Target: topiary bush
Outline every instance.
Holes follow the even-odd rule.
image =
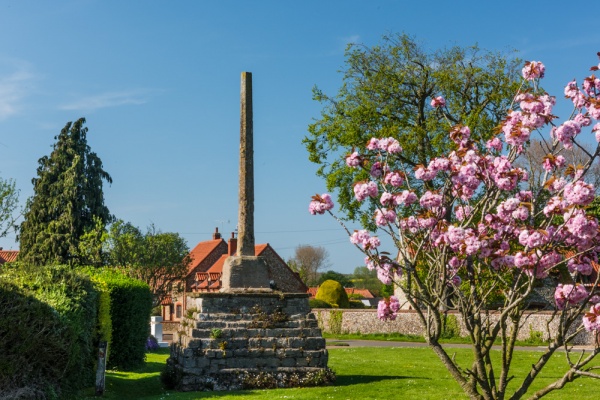
[[[109,269],[103,269],[98,271],[93,275],[94,279],[105,283],[110,297],[110,308],[112,324],[112,347],[107,364],[107,368],[117,368],[123,370],[129,370],[142,366],[145,360],[146,342],[150,333],[150,316],[152,308],[152,295],[149,287],[146,283],[129,277],[117,271]]]
[[[324,301],[328,303],[334,307],[345,308],[349,308],[349,301],[346,292],[340,283],[336,281],[332,280],[325,280],[321,285],[318,290],[316,294],[315,299]]]
[[[98,293],[89,279],[65,266],[32,267],[14,262],[11,266],[3,265],[0,275],[0,398],[18,398],[63,399],[74,398],[79,390],[93,385],[96,353],[94,342],[98,301]]]

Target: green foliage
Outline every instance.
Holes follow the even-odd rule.
[[[316,294],[315,299],[324,301],[335,307],[348,308],[349,304],[348,297],[344,289],[340,283],[336,281],[331,280],[327,280],[321,284]]]
[[[336,96],[328,96],[315,86],[313,99],[323,104],[322,117],[308,127],[310,134],[302,140],[309,154],[309,160],[319,165],[317,174],[325,179],[328,191],[337,191],[337,204],[350,220],[360,220],[365,227],[376,228],[370,214],[354,199],[353,184],[368,178],[368,170],[350,168],[345,165],[345,155],[351,153],[353,149],[364,146],[371,137],[395,137],[405,150],[398,156],[407,171],[420,164],[427,165],[431,158],[439,154],[447,154],[454,145],[449,139],[446,118],[454,124],[464,124],[471,128],[473,140],[487,139],[504,116],[519,85],[519,60],[508,60],[504,55],[482,51],[475,46],[467,48],[454,47],[430,52],[412,37],[404,34],[384,36],[381,44],[370,48],[357,44],[348,45],[342,86]],[[445,97],[447,105],[443,112],[430,107],[431,98],[441,95]],[[373,200],[364,207],[372,209],[378,200]]]
[[[320,275],[319,279],[318,284],[322,284],[325,280],[334,280],[340,283],[344,288],[349,287],[347,288],[354,287],[354,283],[352,281],[348,276],[332,270],[330,270]]]
[[[331,304],[330,304],[325,301],[317,299],[309,299],[309,306],[311,309],[318,308],[332,308]]]
[[[356,309],[360,309],[367,308],[367,307],[362,301],[358,300],[349,300],[349,308]]]
[[[18,263],[3,266],[0,278],[0,377],[0,388],[8,391],[20,388],[47,398],[70,398],[80,389],[93,384],[96,353],[96,328],[99,294],[88,278],[75,272],[69,266],[34,267]]]
[[[352,275],[352,280],[355,288],[367,289],[377,297],[383,297],[381,293],[382,284],[380,280],[378,279],[376,270],[370,270],[364,266],[356,267]]]
[[[110,357],[110,353],[112,349],[112,328],[111,303],[110,292],[107,284],[96,277],[91,277],[92,281],[98,293],[98,311],[95,342],[97,346],[101,340],[108,344],[106,355],[107,361]]]
[[[457,338],[461,336],[461,330],[460,325],[456,316],[451,314],[445,314],[444,318],[441,337],[446,339],[453,338]]]
[[[329,322],[329,332],[332,334],[342,334],[343,312],[342,310],[332,310],[330,311]]]
[[[83,235],[96,229],[96,218],[103,227],[114,219],[104,204],[103,181],[113,183],[110,175],[103,170],[101,159],[90,148],[87,143],[87,128],[82,127],[86,120],[82,118],[73,123],[69,121],[56,138],[52,153],[39,159],[36,178],[32,180],[34,187],[34,194],[28,201],[23,221],[20,227],[18,238],[21,250],[19,257],[21,261],[34,265],[62,264],[75,265],[85,265],[89,262],[81,254],[79,244]]]
[[[105,247],[109,264],[122,270],[129,276],[147,283],[151,288],[153,295],[153,306],[158,306],[165,296],[169,295],[173,284],[185,276],[190,262],[189,249],[185,240],[176,233],[163,233],[152,225],[148,229],[146,233],[142,233],[139,228],[118,219],[111,227]]]
[[[14,212],[18,205],[18,191],[13,180],[5,180],[0,177],[0,237],[4,237],[13,227],[14,221]]]
[[[389,297],[393,295],[394,295],[394,288],[393,284],[387,285],[383,284],[385,285],[381,285],[380,294],[380,296],[385,297]]]
[[[105,269],[95,273],[93,278],[105,283],[110,295],[110,305],[112,320],[112,345],[111,356],[106,365],[110,368],[117,368],[126,370],[138,367],[144,363],[146,342],[149,335],[149,324],[152,305],[152,295],[147,284],[136,279],[131,278],[117,271]]]

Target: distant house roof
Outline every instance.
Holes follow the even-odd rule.
[[[347,294],[347,295],[356,294],[362,295],[364,299],[373,299],[375,298],[374,294],[367,289],[351,288],[344,288]],[[311,297],[315,297],[317,292],[319,288],[319,286],[315,287],[309,287],[307,291],[307,292],[310,296]]]
[[[4,250],[0,249],[0,265],[5,263],[8,262],[12,262],[16,260],[19,253],[19,250]]]
[[[374,294],[367,289],[349,288],[345,288],[345,290],[348,295],[354,294],[358,294],[362,296],[364,297],[362,298],[368,299],[375,298]]]
[[[188,274],[192,272],[196,268],[200,265],[200,263],[206,259],[223,241],[222,239],[215,239],[211,240],[198,243],[190,252],[189,255],[191,260],[189,266],[188,270]]]

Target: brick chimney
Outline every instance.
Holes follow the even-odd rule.
[[[228,242],[228,252],[229,256],[232,256],[236,254],[237,248],[237,239],[235,238],[235,234],[233,231],[231,234],[231,237]]]
[[[221,235],[218,231],[218,226],[217,228],[216,226],[215,231],[213,234],[213,240],[216,240],[221,239]]]

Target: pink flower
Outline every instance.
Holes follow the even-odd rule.
[[[358,152],[353,152],[353,153],[347,156],[345,160],[348,167],[356,167],[360,165],[362,160]]]
[[[366,183],[360,183],[355,184],[354,189],[355,197],[357,201],[361,202],[368,197],[376,198],[378,194],[378,190],[377,185],[375,182],[370,181]]]
[[[386,151],[391,154],[398,153],[402,151],[402,148],[397,140],[391,137],[387,138],[379,139],[378,148],[383,151]]]
[[[446,103],[445,99],[441,96],[437,96],[431,100],[431,106],[434,108],[444,107],[446,104]]]
[[[315,195],[309,205],[309,212],[313,215],[319,214],[323,214],[327,211],[331,210],[334,206],[333,202],[330,195],[326,193],[319,195]]]
[[[560,283],[556,288],[554,297],[558,309],[560,310],[564,309],[566,305],[574,305],[580,302],[585,299],[588,295],[587,290],[583,286],[578,284],[574,285],[568,284],[564,285]]]
[[[392,296],[388,299],[380,300],[377,311],[377,315],[379,319],[384,320],[395,320],[397,316],[397,312],[399,311],[400,307],[399,301],[396,296]]]
[[[377,178],[382,176],[386,168],[387,167],[383,165],[379,162],[375,162],[372,166],[370,170],[370,174],[373,178]]]
[[[400,173],[396,171],[389,173],[385,175],[384,182],[386,184],[388,184],[394,187],[398,187],[402,185],[404,182],[403,175]]]
[[[491,149],[489,150],[494,149],[498,151],[502,151],[502,146],[503,148],[502,141],[498,138],[496,137],[492,139],[487,141],[486,146],[486,148]]]
[[[585,314],[582,321],[584,326],[587,331],[600,331],[600,302],[591,307],[589,313]]]
[[[600,122],[598,123],[596,123],[592,129],[592,133],[593,131],[595,133],[595,137],[597,142],[600,142]]]
[[[395,196],[394,199],[396,205],[401,205],[403,204],[408,206],[416,202],[417,198],[416,194],[407,190],[405,190],[400,194]]]
[[[366,147],[369,150],[377,150],[379,147],[379,140],[376,138],[371,138],[368,143]]]
[[[567,184],[564,188],[563,196],[565,201],[570,205],[588,205],[593,201],[595,196],[595,192],[593,186],[584,182],[580,180],[573,183]]]
[[[545,71],[545,65],[538,61],[528,61],[522,70],[522,74],[524,79],[529,80],[533,80],[539,78],[543,78]]]
[[[375,221],[378,226],[384,226],[395,221],[396,217],[396,214],[393,210],[389,209],[382,209],[384,210],[377,209],[375,212]]]
[[[436,193],[429,191],[428,191],[421,197],[420,202],[420,204],[423,208],[430,209],[437,207],[439,207],[442,203],[442,196]]]

